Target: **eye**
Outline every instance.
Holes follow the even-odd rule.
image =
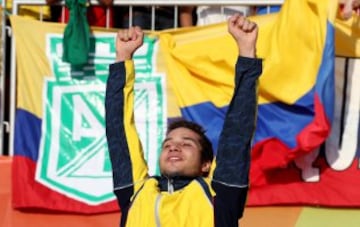
[[[163,148],[166,149],[170,147],[170,144],[169,143],[165,143],[164,145],[163,143]]]
[[[186,147],[192,147],[192,144],[187,142],[185,142],[181,144],[183,145],[181,146]]]

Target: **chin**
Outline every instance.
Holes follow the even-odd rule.
[[[168,177],[171,177],[182,176],[185,174],[181,171],[177,171],[173,170],[175,171],[166,171],[162,172],[162,175],[164,175]]]

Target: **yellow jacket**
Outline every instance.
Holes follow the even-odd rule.
[[[196,180],[191,180],[187,186],[173,192],[164,191],[160,191],[157,178],[149,178],[134,199],[128,213],[126,226],[145,226],[149,227],[156,226],[191,226],[206,227],[213,226],[214,219],[213,214],[213,206],[211,200],[204,192],[203,186]],[[194,200],[196,197],[196,203]]]
[[[256,110],[257,80],[262,70],[262,60],[256,59],[239,57],[236,67],[235,85],[233,98],[229,106],[228,113],[231,117],[225,117],[224,128],[220,136],[215,170],[212,178],[179,176],[170,178],[164,176],[148,177],[148,169],[143,154],[141,143],[136,130],[134,120],[134,93],[135,73],[133,61],[120,62],[110,65],[109,76],[107,83],[105,102],[106,122],[106,133],[113,174],[114,192],[117,198],[122,214],[120,226],[135,227],[209,227],[213,226],[220,227],[227,227],[238,226],[238,220],[243,214],[248,188],[248,179],[250,160],[251,141],[255,128]]]

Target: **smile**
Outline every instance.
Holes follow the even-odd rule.
[[[178,161],[183,160],[179,157],[177,156],[171,156],[173,157],[169,157],[168,160],[171,161]]]

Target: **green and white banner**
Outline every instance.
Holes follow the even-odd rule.
[[[47,55],[54,76],[44,81],[42,135],[38,163],[36,171],[36,180],[50,188],[77,200],[93,205],[100,204],[114,199],[112,183],[111,167],[105,133],[104,102],[107,76],[109,64],[113,63],[115,58],[115,34],[94,35],[90,41],[95,48],[87,65],[80,67],[72,67],[61,60],[62,52],[62,35],[47,35]],[[156,73],[152,62],[157,51],[157,39],[146,37],[144,45],[135,53],[136,76],[135,93],[135,121],[143,146],[146,158],[148,162],[150,174],[159,173],[157,162],[161,147],[161,142],[165,132],[166,119],[164,75]]]

